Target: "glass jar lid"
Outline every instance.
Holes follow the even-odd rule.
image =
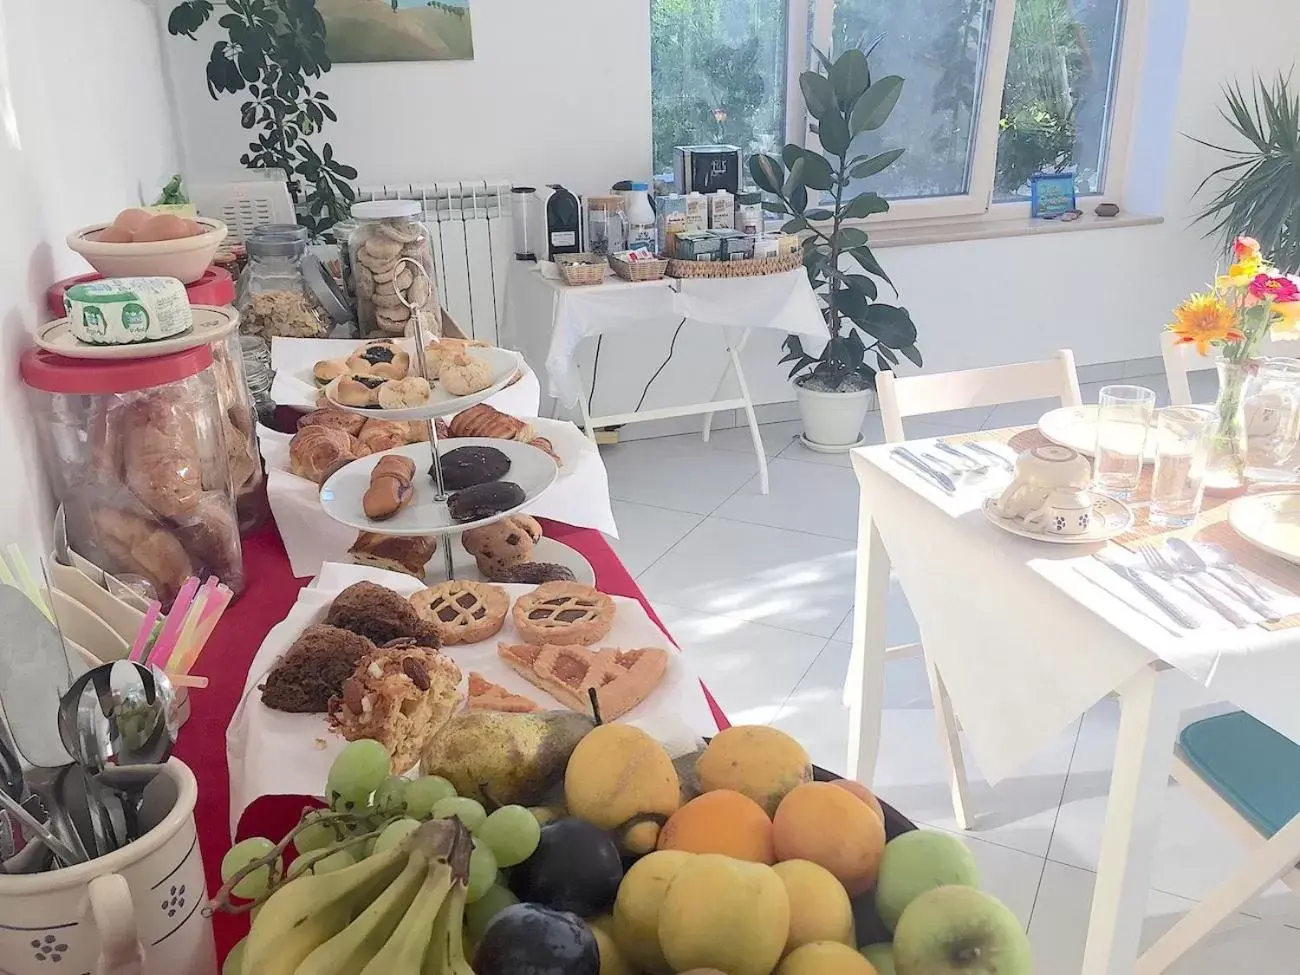
[[[306,250],[306,236],[305,228],[301,237],[293,236],[265,235],[248,237],[245,242],[246,251],[250,259],[281,257],[286,258],[302,257]]]
[[[354,203],[351,208],[351,215],[358,220],[392,219],[397,218],[415,218],[419,216],[421,211],[420,202],[413,200],[373,200]]]

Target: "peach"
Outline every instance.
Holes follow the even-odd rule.
[[[717,790],[705,793],[685,804],[668,819],[659,836],[658,849],[698,853],[722,854],[736,859],[767,864],[774,863],[772,822],[762,808],[753,799],[733,790]]]
[[[867,804],[849,790],[827,783],[814,783],[798,786],[783,799],[774,818],[773,840],[777,860],[805,859],[822,866],[840,881],[851,897],[869,890],[876,878],[886,842],[883,822]]]
[[[884,819],[884,811],[878,799],[870,789],[864,785],[853,780],[839,779],[831,782],[832,785],[845,789],[870,806],[883,823]]]

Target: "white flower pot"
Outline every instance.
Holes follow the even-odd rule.
[[[846,451],[862,442],[862,426],[867,412],[874,402],[874,389],[848,392],[825,392],[807,389],[796,383],[795,390],[800,410],[805,441],[810,447],[828,452]]]

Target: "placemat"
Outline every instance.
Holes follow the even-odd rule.
[[[1153,467],[1145,465],[1134,497],[1130,503],[1136,517],[1132,529],[1112,542],[1132,552],[1140,545],[1152,543],[1159,545],[1171,538],[1202,541],[1222,545],[1242,567],[1293,593],[1300,593],[1300,568],[1255,547],[1236,533],[1228,523],[1228,506],[1233,497],[1206,495],[1201,511],[1188,527],[1171,528],[1150,523],[1148,517]],[[955,447],[969,441],[1001,443],[1017,454],[1052,443],[1036,426],[1019,426],[939,438]],[[1300,627],[1300,613],[1280,620],[1258,624],[1268,631]],[[1279,487],[1270,485],[1260,490],[1277,491]]]

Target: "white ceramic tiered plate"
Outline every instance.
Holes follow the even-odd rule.
[[[1300,492],[1272,492],[1241,497],[1231,502],[1228,511],[1228,523],[1243,539],[1266,552],[1296,564],[1300,564]]]
[[[341,403],[336,399],[336,381],[324,387],[325,397],[338,408],[364,416],[394,421],[420,420],[457,413],[484,400],[507,386],[520,368],[520,358],[516,352],[494,347],[474,347],[467,350],[467,355],[488,361],[492,371],[492,383],[481,391],[463,396],[453,396],[446,391],[438,380],[433,381],[429,402],[421,406],[402,409],[386,409],[349,406]]]
[[[456,438],[438,442],[441,453],[463,446],[479,446],[495,448],[506,454],[511,462],[510,470],[499,480],[515,482],[524,490],[525,498],[521,504],[487,518],[469,522],[453,522],[446,503],[435,500],[436,488],[428,472],[431,464],[430,444],[426,443],[408,445],[353,461],[330,476],[320,490],[321,507],[330,518],[350,527],[383,535],[445,535],[492,523],[527,506],[548,489],[558,475],[558,469],[553,459],[541,450],[524,443],[487,438]],[[368,519],[363,512],[362,499],[370,483],[370,475],[380,458],[389,454],[400,454],[413,460],[416,466],[414,499],[393,517],[383,521]]]
[[[1062,407],[1045,413],[1038,421],[1038,429],[1046,438],[1054,443],[1071,448],[1089,457],[1093,456],[1096,450],[1099,407],[1094,404],[1075,407]],[[1156,451],[1156,438],[1149,434],[1145,437],[1144,462],[1150,463],[1154,462]]]
[[[996,508],[997,496],[987,498],[983,505],[983,511],[988,520],[1003,530],[1025,538],[1057,544],[1086,544],[1103,542],[1123,534],[1130,529],[1135,518],[1132,510],[1122,502],[1096,491],[1088,491],[1092,501],[1092,517],[1087,532],[1075,535],[1058,535],[1025,525],[1020,518],[1007,518],[998,514]]]
[[[575,549],[550,537],[543,537],[534,546],[531,561],[538,563],[550,563],[564,566],[572,571],[578,584],[595,586],[595,572],[589,561]],[[455,578],[490,582],[488,578],[479,572],[474,559],[455,536],[448,536],[439,541],[439,545],[448,544],[453,545],[453,561]],[[429,561],[424,581],[429,585],[446,580],[445,562],[440,550]]]

